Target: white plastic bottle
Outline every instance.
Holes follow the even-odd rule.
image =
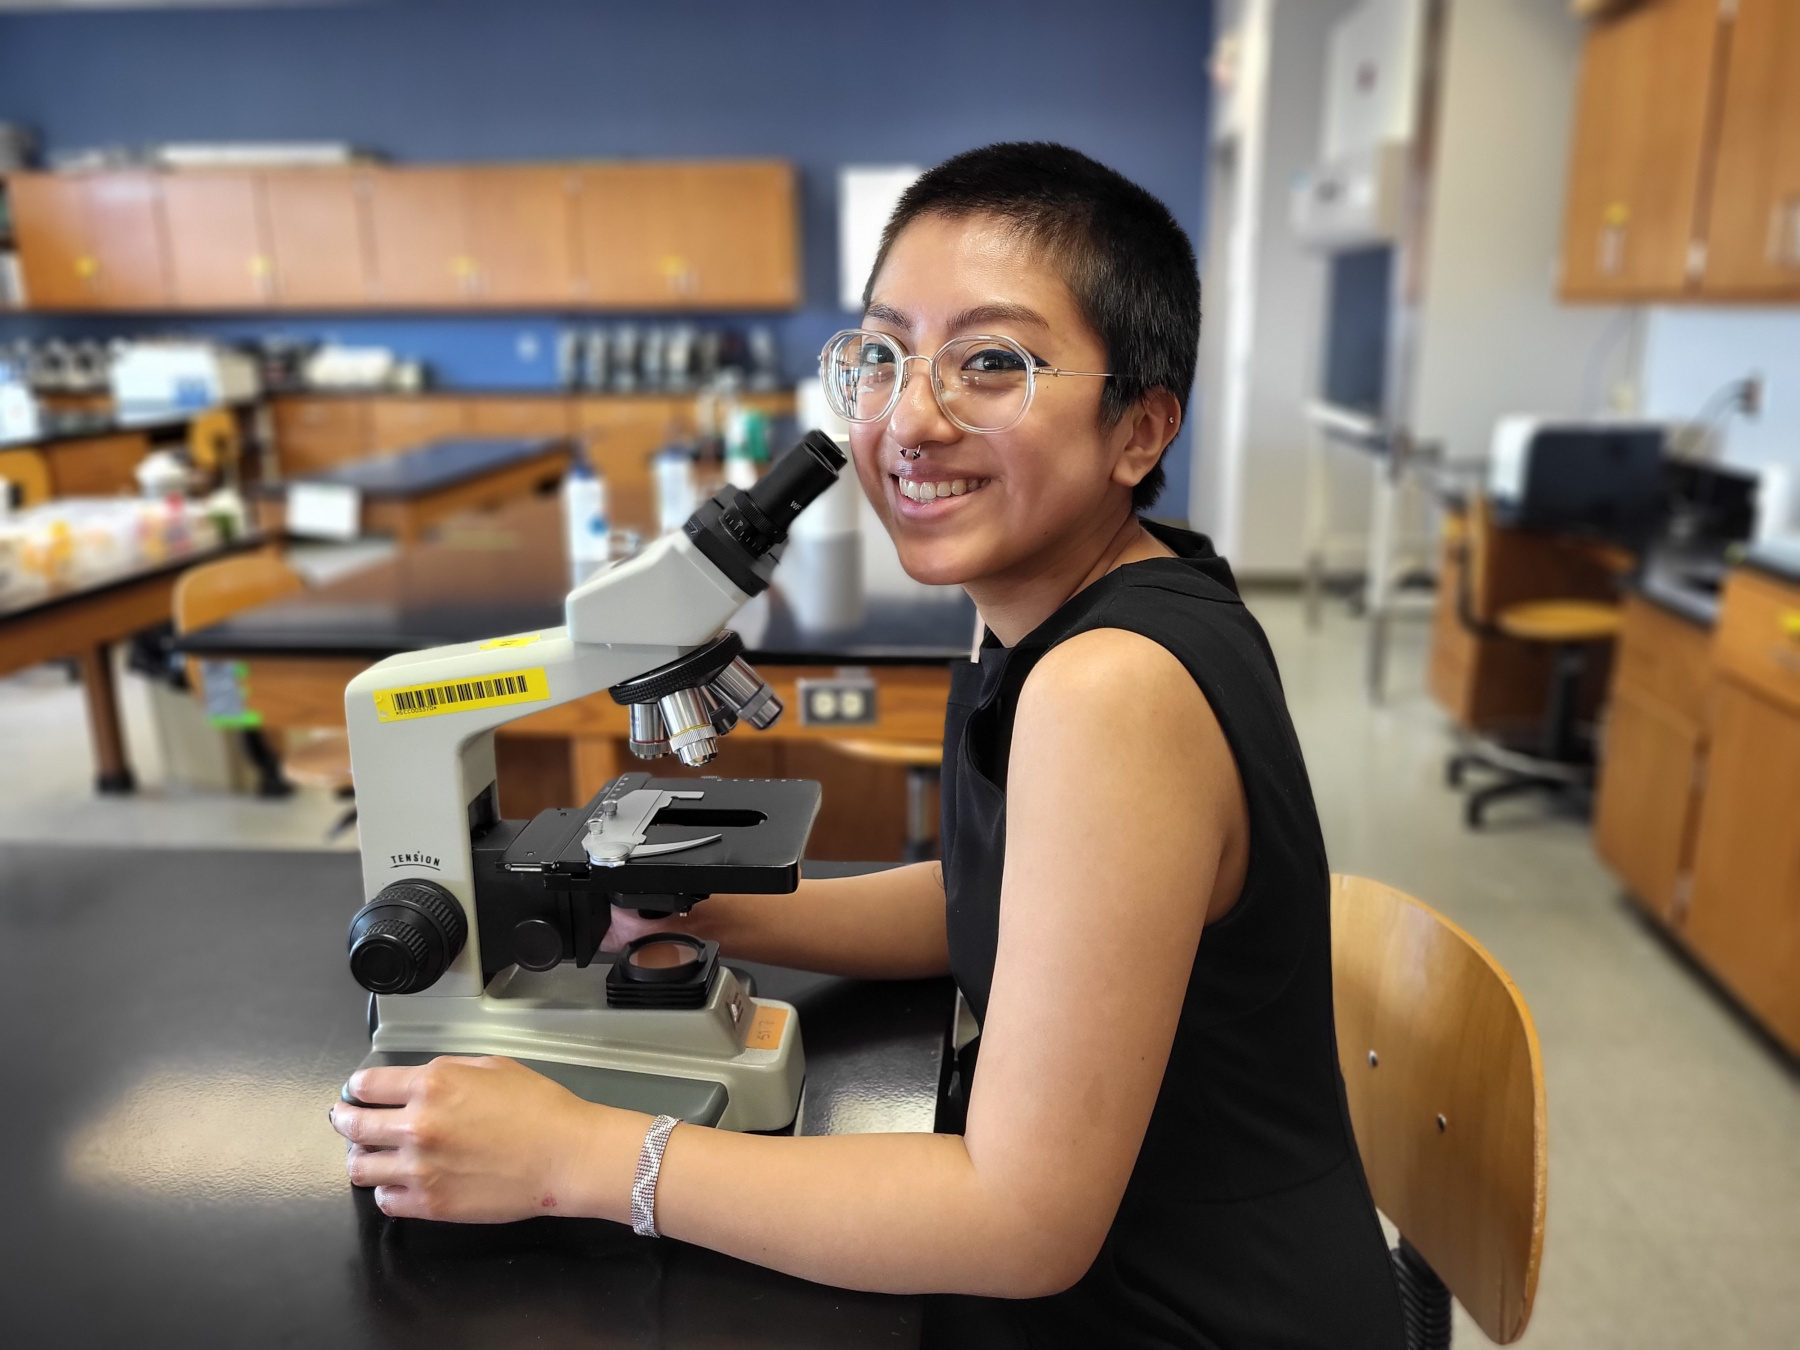
[[[577,460],[561,486],[572,585],[579,585],[607,564],[609,532],[606,485],[603,476],[584,461]]]

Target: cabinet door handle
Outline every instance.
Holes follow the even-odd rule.
[[[1786,267],[1800,266],[1800,197],[1791,196],[1774,203],[1771,208],[1766,244],[1766,258],[1771,265]]]

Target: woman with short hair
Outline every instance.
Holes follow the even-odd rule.
[[[652,922],[618,910],[608,946],[669,925],[719,942],[726,956],[830,973],[904,979],[952,972],[982,1030],[960,1062],[962,1134],[771,1138],[682,1125],[666,1138],[653,1204],[659,1231],[819,1282],[928,1295],[927,1345],[1399,1347],[1399,1304],[1349,1123],[1333,1030],[1327,862],[1310,788],[1269,646],[1204,537],[1142,519],[1163,485],[1162,455],[1184,420],[1201,316],[1191,244],[1161,202],[1109,169],[1060,145],[1005,143],[961,154],[925,174],[907,191],[885,231],[859,325],[828,342],[820,365],[831,402],[850,424],[856,472],[912,577],[967,590],[988,633],[976,660],[955,672],[945,733],[943,861],[802,885],[792,896],[715,896],[681,919]],[[488,1222],[553,1212],[625,1219],[649,1118],[588,1103],[508,1060],[440,1060],[419,1068],[365,1069],[352,1085],[357,1097],[401,1110],[336,1109],[333,1123],[353,1141],[348,1169],[388,1213]]]

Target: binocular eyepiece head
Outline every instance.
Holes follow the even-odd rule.
[[[728,630],[709,643],[657,669],[611,688],[613,699],[630,710],[629,749],[643,760],[673,753],[691,768],[706,765],[717,755],[718,740],[743,720],[760,731],[772,725],[784,709],[780,700],[743,657],[743,643]],[[766,589],[772,565],[769,555],[785,541],[788,529],[803,510],[834,484],[848,459],[825,432],[809,432],[748,489],[727,486],[697,510],[684,525],[684,534],[745,595],[754,596]]]

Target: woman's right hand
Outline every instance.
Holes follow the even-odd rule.
[[[676,932],[691,933],[690,915],[674,915],[644,918],[637,910],[615,905],[611,912],[609,927],[600,944],[601,951],[616,953],[637,938],[657,933]]]

